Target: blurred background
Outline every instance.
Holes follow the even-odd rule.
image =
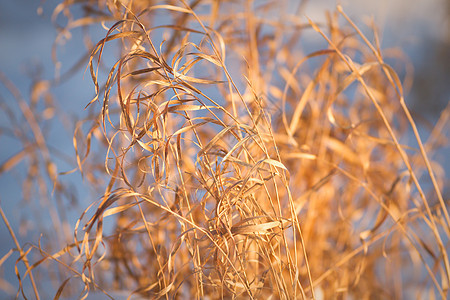
[[[55,0],[41,1],[17,0],[0,2],[0,70],[17,88],[23,98],[28,101],[33,84],[38,80],[43,79],[51,82],[57,74],[63,74],[78,62],[84,63],[83,67],[66,81],[61,81],[53,90],[53,101],[68,114],[60,119],[62,126],[48,128],[49,144],[55,147],[60,156],[57,166],[59,172],[70,171],[73,167],[65,157],[73,157],[75,153],[72,141],[74,122],[85,113],[84,108],[94,96],[94,88],[88,71],[84,72],[87,62],[82,60],[86,54],[81,31],[73,31],[73,37],[64,44],[52,49],[57,34],[51,20],[52,12],[59,2]],[[422,120],[424,125],[432,127],[448,104],[450,95],[450,0],[381,0],[377,1],[348,0],[344,1],[316,0],[310,2],[305,1],[304,15],[317,22],[324,20],[325,11],[334,11],[336,4],[340,3],[350,18],[370,36],[370,29],[367,25],[372,17],[379,29],[382,49],[397,48],[402,50],[410,61],[413,68],[413,83],[405,98],[416,119]],[[0,197],[1,205],[21,243],[28,241],[38,242],[39,236],[35,234],[46,229],[26,230],[35,225],[28,222],[26,216],[35,214],[37,207],[29,206],[23,200],[23,187],[19,178],[23,175],[15,172],[0,172]],[[0,268],[7,281],[0,281],[0,298],[5,299],[9,293],[16,294],[18,282],[14,273],[14,263],[17,258],[17,253],[13,253]],[[0,166],[20,150],[21,144],[16,140],[0,133]],[[15,246],[4,223],[0,220],[0,258],[8,254],[9,250]],[[64,176],[64,181],[73,186],[73,197],[84,198],[83,190],[93,188],[85,185],[78,174]],[[0,103],[12,104],[16,100],[6,88],[0,83]],[[67,217],[71,229],[85,206],[82,206]],[[448,148],[438,153],[447,173],[450,171],[450,163],[444,158],[449,155]],[[0,131],[4,131],[10,120],[4,115],[0,115]],[[101,38],[106,32],[101,28],[92,34]],[[400,66],[399,72],[404,72],[404,66]],[[86,199],[86,203],[91,203],[94,199]],[[20,115],[20,111],[17,107],[16,115]],[[428,134],[424,127],[423,133]]]

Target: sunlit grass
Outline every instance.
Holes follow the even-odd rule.
[[[88,115],[77,124],[73,137],[75,152],[73,167],[99,194],[89,200],[77,223],[68,228],[63,213],[65,206],[43,201],[43,215],[49,214],[58,238],[15,247],[28,272],[16,271],[21,284],[18,293],[39,298],[40,283],[51,281],[56,295],[88,297],[90,290],[99,290],[108,295],[114,290],[149,298],[218,298],[331,299],[398,299],[410,297],[447,297],[450,275],[448,252],[449,226],[448,200],[440,194],[446,183],[445,174],[431,156],[437,147],[449,142],[439,134],[448,126],[449,108],[445,108],[428,141],[422,141],[404,99],[403,83],[411,78],[401,78],[385,61],[374,24],[368,39],[339,6],[322,25],[293,13],[280,13],[277,0],[261,5],[250,2],[168,1],[162,5],[146,1],[80,1],[76,3],[65,1],[55,11],[54,20],[62,13],[69,19],[67,25],[60,28],[59,39],[67,38],[68,29],[102,27],[107,30],[103,40],[87,44],[91,50],[87,71],[94,84],[95,98],[86,100]],[[28,146],[0,166],[1,173],[25,165],[28,170],[23,186],[36,186],[43,200],[49,194],[66,200],[70,190],[60,179],[72,172],[57,173],[53,150],[47,143],[43,127],[52,105],[40,108],[24,100],[3,74],[0,79],[14,96],[32,131],[7,131]],[[303,35],[314,33],[326,46],[307,53],[303,46]],[[110,65],[102,60],[107,52],[118,54],[116,63]],[[70,11],[84,8],[85,17],[75,18]],[[22,283],[31,279],[33,292],[23,288]],[[46,93],[48,87],[36,86],[34,92]],[[405,57],[393,57],[404,63]],[[16,241],[13,228],[7,225]],[[36,275],[49,273],[49,278]]]

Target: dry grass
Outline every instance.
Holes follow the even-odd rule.
[[[280,2],[222,1],[168,1],[161,3],[134,1],[65,1],[55,9],[55,19],[63,13],[69,21],[60,31],[59,40],[76,27],[108,27],[105,37],[93,45],[86,35],[86,44],[91,50],[88,69],[94,83],[96,96],[89,104],[87,117],[78,124],[73,138],[77,170],[102,196],[86,208],[76,224],[72,243],[59,206],[45,205],[61,238],[16,248],[28,273],[16,271],[21,284],[18,293],[27,293],[22,284],[28,277],[32,280],[36,299],[40,292],[33,273],[48,274],[55,287],[56,298],[76,294],[87,297],[93,288],[105,292],[119,290],[147,298],[157,298],[342,299],[393,299],[430,297],[447,298],[450,280],[448,200],[440,194],[447,182],[441,168],[429,155],[449,141],[441,133],[448,129],[449,107],[444,111],[427,141],[423,143],[404,100],[403,84],[409,85],[410,77],[401,78],[385,61],[385,55],[407,65],[399,51],[381,51],[374,25],[372,39],[368,39],[340,8],[327,16],[327,24],[305,23],[300,13],[280,14]],[[3,164],[1,172],[7,172],[27,156],[26,164],[30,170],[23,185],[38,185],[45,199],[49,191],[67,198],[68,190],[55,172],[54,151],[48,147],[41,129],[45,109],[33,108],[16,93],[19,105],[33,132],[24,134],[24,150]],[[325,47],[306,53],[302,47],[305,36],[312,33],[326,42]],[[113,49],[121,51],[117,63],[109,64],[102,60]],[[87,13],[85,17],[75,19],[70,11],[81,8]],[[2,81],[14,93],[14,88],[2,74]],[[416,141],[411,141],[407,133],[412,129]],[[37,86],[35,91],[48,93],[47,89]]]

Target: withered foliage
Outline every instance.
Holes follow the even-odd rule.
[[[319,24],[302,17],[302,4],[295,12],[289,3],[274,1],[207,1],[81,0],[63,2],[55,9],[54,20],[66,19],[64,26],[58,25],[58,40],[66,39],[75,28],[83,27],[90,52],[87,72],[94,82],[95,98],[86,102],[89,114],[77,124],[73,139],[76,155],[74,167],[100,194],[91,199],[72,231],[65,229],[67,241],[55,240],[17,247],[20,257],[16,264],[25,263],[27,272],[16,271],[20,282],[19,293],[26,297],[22,282],[31,279],[35,297],[39,299],[39,282],[33,274],[48,272],[55,287],[54,298],[81,292],[80,297],[86,298],[92,290],[102,290],[107,296],[113,291],[124,291],[131,297],[178,299],[202,298],[297,299],[388,299],[427,295],[447,298],[450,279],[448,201],[440,194],[447,182],[441,167],[429,157],[431,153],[448,142],[442,132],[448,129],[449,107],[444,111],[426,143],[422,141],[404,99],[403,84],[409,85],[410,77],[400,78],[384,58],[394,59],[408,69],[408,63],[399,51],[381,51],[374,25],[369,40],[338,6],[336,12],[327,14],[327,23]],[[23,140],[24,150],[2,164],[1,173],[8,172],[24,159],[29,169],[24,185],[37,183],[44,197],[53,189],[53,196],[66,195],[68,190],[60,179],[69,175],[55,173],[54,150],[49,148],[41,131],[45,112],[17,96],[18,103],[34,134],[20,134],[19,128],[13,135]],[[92,43],[88,30],[104,27],[104,38]],[[322,48],[304,49],[305,41],[313,36],[322,42]],[[55,220],[61,219],[62,209],[48,204],[47,208]],[[2,80],[13,92],[14,88],[2,75]],[[11,117],[11,128],[20,127]]]

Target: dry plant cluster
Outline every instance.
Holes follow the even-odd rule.
[[[441,193],[447,182],[443,169],[430,157],[435,150],[446,145],[445,130],[448,126],[449,108],[445,109],[426,142],[421,141],[417,127],[405,103],[403,87],[412,84],[408,61],[398,49],[381,50],[375,26],[369,26],[369,39],[340,8],[326,15],[326,23],[317,23],[302,16],[303,2],[296,4],[273,1],[237,1],[65,0],[57,6],[52,16],[59,31],[57,43],[68,39],[80,26],[89,55],[75,67],[85,67],[94,84],[95,96],[86,106],[86,117],[77,123],[73,137],[74,153],[72,171],[60,173],[55,158],[63,155],[47,142],[45,125],[62,113],[50,91],[55,82],[37,81],[28,102],[3,74],[0,79],[16,99],[26,124],[21,124],[13,109],[2,103],[2,112],[10,118],[11,130],[1,131],[21,141],[24,149],[1,165],[2,175],[25,165],[24,200],[38,197],[43,211],[51,216],[51,225],[38,242],[20,244],[10,228],[17,245],[1,262],[17,251],[16,274],[20,281],[17,296],[40,298],[44,285],[52,284],[54,298],[74,296],[88,299],[93,289],[109,295],[112,290],[126,291],[132,297],[171,299],[361,299],[448,298],[450,281],[448,200]],[[75,172],[94,189],[76,224],[67,224],[67,211],[79,206],[64,178]],[[102,40],[92,42],[92,29],[105,29]],[[303,47],[312,37],[322,46],[308,50]],[[403,76],[399,76],[384,59],[394,61]],[[54,230],[56,238],[48,238],[49,230]]]

